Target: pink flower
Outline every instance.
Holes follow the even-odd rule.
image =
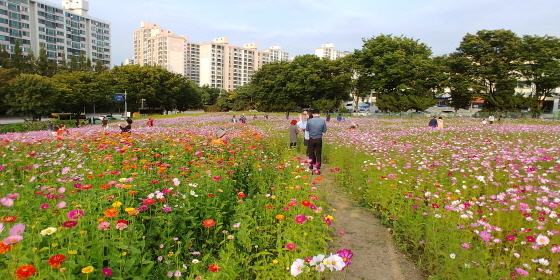
[[[514,268],[515,271],[519,274],[523,276],[527,276],[529,273],[526,271],[520,268]]]
[[[295,217],[295,222],[299,224],[304,224],[306,220],[306,216],[304,215],[300,215]]]
[[[289,243],[285,245],[285,248],[291,251],[292,249],[293,251],[296,247],[296,245],[292,243]]]
[[[23,238],[21,235],[11,235],[3,240],[3,243],[6,245],[15,244],[24,239]]]
[[[547,236],[539,234],[536,239],[536,243],[539,245],[548,245],[550,243],[550,239]]]
[[[112,269],[108,268],[103,268],[102,271],[103,274],[107,276],[112,276],[113,272]]]
[[[21,223],[13,226],[10,230],[10,235],[20,235],[24,232],[25,228],[25,225]]]
[[[49,204],[42,204],[41,207],[42,210],[47,209],[49,206]]]
[[[470,249],[470,244],[468,243],[463,243],[462,242],[461,247],[465,249]]]
[[[79,219],[83,216],[84,216],[84,211],[80,209],[74,209],[76,210],[71,210],[68,214],[68,219],[74,220],[78,220]]]
[[[110,223],[108,222],[101,222],[98,226],[99,229],[104,230],[108,230],[110,226]]]

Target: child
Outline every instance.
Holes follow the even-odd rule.
[[[290,123],[289,131],[290,143],[290,148],[295,147],[296,147],[297,143],[297,136],[299,132],[298,129],[297,125],[296,127],[297,122],[296,120],[292,120]]]

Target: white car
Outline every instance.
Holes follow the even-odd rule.
[[[117,119],[115,118],[111,115],[101,115],[97,118],[100,120],[103,120],[103,118],[107,118],[109,122],[110,121],[115,120]]]

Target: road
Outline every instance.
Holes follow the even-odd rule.
[[[0,116],[0,125],[10,124],[24,122],[24,118],[20,117]],[[101,115],[109,115],[109,113],[98,113],[94,114],[90,113],[86,113],[86,118],[97,117]],[[202,110],[196,110],[192,111],[187,111],[182,113],[189,114],[197,114],[204,113],[204,111]],[[120,118],[120,114],[119,113],[115,113],[113,117]],[[46,121],[47,119],[48,118],[44,118],[41,120]]]

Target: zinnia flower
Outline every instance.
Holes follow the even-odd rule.
[[[6,244],[2,241],[0,241],[0,254],[5,254],[7,252],[11,251],[11,246],[10,244]]]
[[[64,255],[60,254],[59,254],[51,257],[48,262],[52,268],[59,268],[62,263],[63,263],[66,258]]]
[[[7,245],[15,244],[24,239],[23,238],[21,235],[13,235],[8,237],[3,240],[3,243]]]
[[[101,222],[98,226],[99,229],[104,230],[108,230],[110,226],[110,223],[108,222]]]
[[[79,219],[83,216],[84,216],[84,211],[80,209],[74,209],[76,210],[71,210],[68,214],[68,219],[74,220],[78,220]]]
[[[215,221],[212,219],[207,219],[203,221],[202,224],[205,227],[213,227],[215,225]]]
[[[10,230],[10,235],[21,235],[25,229],[25,225],[20,223],[13,226]]]
[[[15,273],[16,278],[22,280],[20,279],[25,279],[31,277],[36,271],[36,270],[33,265],[25,265],[18,268]]]
[[[3,222],[7,223],[14,222],[16,221],[18,217],[16,216],[5,216],[7,217],[3,217],[1,221],[2,222]]]
[[[57,231],[57,228],[53,227],[49,227],[45,229],[40,232],[41,236],[50,235]]]
[[[113,274],[113,273],[112,269],[108,268],[103,268],[102,271],[103,274],[107,276],[112,276]]]
[[[294,250],[296,247],[296,245],[292,243],[289,243],[285,245],[285,248],[289,250]]]
[[[306,219],[305,215],[298,215],[300,216],[296,216],[294,220],[295,220],[296,223],[300,224],[304,224],[306,220]]]
[[[219,271],[221,269],[219,265],[217,264],[213,264],[209,266],[208,269],[210,271],[214,273],[215,272]]]
[[[94,271],[94,270],[93,266],[89,266],[82,268],[81,272],[85,274],[88,274]]]
[[[104,213],[105,217],[114,217],[119,213],[117,209],[111,208],[106,210],[105,211]]]
[[[62,226],[67,228],[71,228],[77,225],[77,222],[75,221],[65,221],[67,222],[63,222],[62,225]]]

